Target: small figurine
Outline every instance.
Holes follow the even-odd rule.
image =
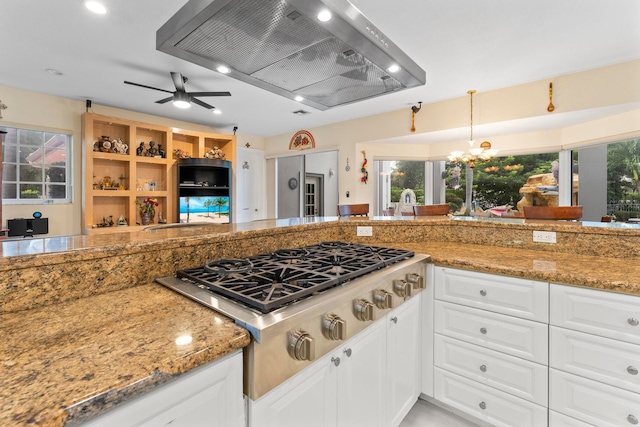
[[[144,142],[140,142],[140,144],[138,148],[136,150],[136,155],[139,156],[143,156],[144,151],[145,147],[144,146]]]
[[[123,215],[120,215],[119,219],[118,220],[118,226],[128,226],[128,224],[126,220]]]
[[[154,145],[157,144],[153,141],[150,141],[149,143],[149,147],[145,153],[145,156],[150,157],[155,157],[159,155],[158,152],[158,148]]]
[[[163,149],[161,144],[158,144],[158,152],[161,158],[166,158],[166,153],[164,149]]]

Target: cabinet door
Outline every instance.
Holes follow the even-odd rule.
[[[236,155],[237,159],[235,170],[236,178],[236,183],[234,187],[236,206],[234,210],[235,216],[234,222],[240,223],[253,221],[266,218],[266,212],[264,206],[264,196],[266,190],[264,151],[237,147]]]
[[[329,354],[274,389],[256,401],[249,400],[249,426],[254,427],[326,427],[336,426],[336,398],[337,376],[339,366],[335,366],[331,359],[335,355]]]
[[[338,369],[339,374],[337,394],[338,398],[338,426],[342,427],[365,426],[369,427],[380,426],[385,426],[386,388],[386,324],[379,320],[350,341],[345,344],[343,351],[339,356],[342,360]]]
[[[640,394],[634,393],[584,378],[559,371],[554,369],[550,369],[550,393],[549,408],[569,416],[600,427],[636,425],[640,422]]]
[[[556,327],[550,327],[550,363],[551,367],[635,392],[640,394],[640,346]]]
[[[137,426],[152,427],[169,425],[173,427],[213,426],[226,427],[241,427],[245,426],[244,407],[242,393],[242,353],[238,352],[223,359],[192,371],[144,395],[91,420],[82,426],[87,427]]]
[[[548,325],[536,322],[498,314],[440,301],[436,301],[435,308],[435,332],[529,360],[546,365],[548,361]]]
[[[532,362],[455,339],[436,334],[435,341],[435,366],[458,374],[546,407],[548,399],[548,370],[547,366]]]
[[[640,344],[640,297],[632,295],[627,295],[568,286],[552,284],[550,292],[550,323],[554,325],[636,344]]]
[[[543,427],[547,425],[547,409],[543,407],[465,378],[436,367],[435,372],[435,385],[434,390],[436,399],[451,406],[476,417],[497,427]]]
[[[554,411],[550,410],[549,413],[549,427],[592,427],[592,425],[588,424],[576,419]]]
[[[416,402],[420,392],[420,363],[421,359],[420,330],[420,297],[415,297],[386,316],[387,327],[387,389],[388,393],[387,400],[389,407],[388,421],[386,425],[391,426],[398,426]]]
[[[436,282],[435,295],[437,299],[536,321],[548,323],[548,284],[544,282],[539,282],[517,278],[487,274],[441,267],[436,267]]]

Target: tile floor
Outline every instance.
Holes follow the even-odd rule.
[[[446,410],[424,400],[419,400],[401,423],[399,427],[477,427],[478,425],[464,419]]]

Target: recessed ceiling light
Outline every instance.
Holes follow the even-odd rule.
[[[92,12],[98,14],[105,14],[109,11],[108,10],[103,4],[97,1],[85,1],[85,7],[91,11]]]
[[[317,18],[317,19],[322,22],[326,22],[330,20],[332,17],[332,15],[330,11],[326,9],[318,13]]]
[[[214,109],[213,112],[213,114],[219,115],[223,113],[220,110],[216,109]]]
[[[228,67],[224,66],[221,65],[216,68],[217,71],[221,73],[226,74],[230,73],[230,69]]]
[[[294,101],[300,102],[304,100],[304,97],[303,97],[299,95],[294,98],[296,100]]]
[[[399,71],[401,68],[396,64],[394,64],[390,66],[386,69],[391,73],[394,73]]]
[[[55,69],[48,68],[50,69],[45,69],[46,72],[52,75],[57,76],[61,76],[64,74],[60,71]]]

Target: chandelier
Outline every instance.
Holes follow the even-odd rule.
[[[468,142],[470,146],[469,152],[459,151],[452,151],[448,157],[449,161],[453,163],[460,163],[469,164],[469,168],[474,168],[476,162],[482,162],[490,160],[497,154],[498,150],[492,149],[489,141],[482,142],[479,147],[473,148],[475,142],[473,138],[473,95],[477,90],[470,90],[467,92],[470,96],[470,138]]]

